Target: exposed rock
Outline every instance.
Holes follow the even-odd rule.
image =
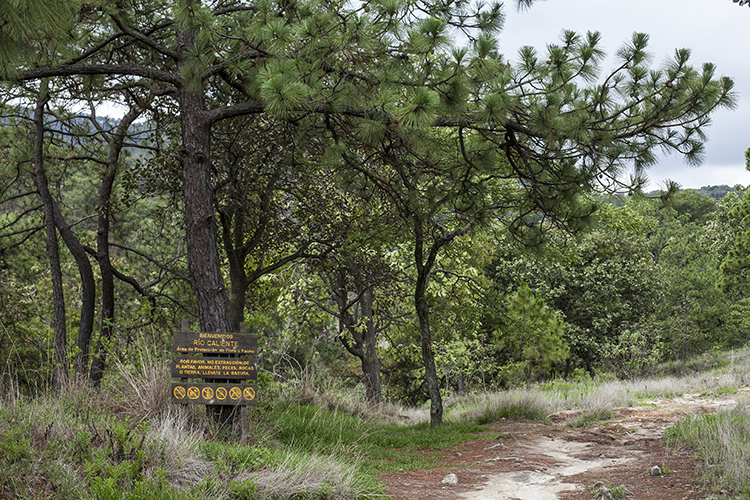
[[[458,484],[458,479],[456,475],[454,474],[448,474],[442,479],[441,483],[446,484],[450,484],[454,485]]]

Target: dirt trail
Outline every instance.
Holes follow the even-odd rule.
[[[697,394],[686,394],[676,399],[653,401],[642,407],[616,409],[614,418],[605,424],[586,428],[570,428],[563,425],[566,420],[575,416],[575,412],[561,412],[551,416],[552,425],[529,422],[502,421],[496,424],[486,434],[487,438],[464,443],[441,453],[439,467],[387,475],[382,477],[387,486],[386,494],[394,500],[428,499],[497,500],[592,500],[601,488],[623,486],[633,494],[627,498],[663,500],[694,500],[711,498],[697,483],[701,475],[700,462],[688,451],[664,450],[661,439],[666,428],[685,415],[713,412],[722,407],[731,407],[742,394],[750,392],[750,388],[744,388],[739,395],[724,399],[709,399]],[[651,475],[653,466],[659,466],[665,474]]]

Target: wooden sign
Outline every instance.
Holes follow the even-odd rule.
[[[237,384],[200,383],[172,383],[172,402],[178,404],[226,405],[228,406],[241,405],[256,405],[257,386],[253,385]]]
[[[244,323],[239,333],[204,332],[188,332],[188,322],[183,319],[180,331],[174,333],[173,349],[178,354],[172,358],[171,377],[180,378],[180,382],[173,383],[171,401],[176,404],[199,404],[217,407],[223,406],[256,405],[257,387],[253,385],[232,383],[236,380],[257,380],[257,335],[244,333]],[[194,383],[189,379],[205,379],[200,383]]]
[[[191,332],[182,331],[178,332],[174,332],[173,343],[173,348],[177,353],[194,354],[230,354],[248,356],[255,356],[257,352],[257,335],[241,333],[219,333]]]
[[[253,359],[246,359],[214,357],[172,357],[171,373],[171,377],[186,378],[242,379],[257,379],[257,361]]]

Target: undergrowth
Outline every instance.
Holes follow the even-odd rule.
[[[705,474],[705,481],[716,489],[727,490],[744,499],[750,498],[750,399],[745,399],[738,402],[737,407],[712,414],[685,417],[667,431],[665,437],[667,443],[674,446],[684,446],[696,450],[706,463]]]
[[[489,394],[448,395],[444,425],[437,429],[430,428],[427,408],[408,409],[385,404],[377,410],[367,407],[362,397],[330,382],[320,385],[314,377],[302,380],[296,392],[291,384],[253,408],[244,409],[238,424],[228,435],[216,427],[199,406],[180,407],[169,404],[169,368],[164,356],[142,355],[114,366],[100,391],[75,383],[61,392],[24,396],[17,391],[4,394],[0,408],[0,496],[14,498],[130,500],[145,499],[199,499],[240,500],[281,499],[340,500],[375,498],[383,493],[378,474],[436,466],[440,451],[467,440],[491,436],[488,425],[507,418],[548,422],[550,414],[572,410],[567,426],[589,426],[611,419],[615,408],[681,395],[687,392],[720,396],[736,393],[750,381],[747,352],[737,352],[726,362],[718,359],[709,370],[683,377],[623,381],[607,380],[554,381],[525,388]],[[746,401],[732,411],[687,419],[668,432],[671,440],[697,449],[707,462],[707,484],[750,498],[750,404]]]

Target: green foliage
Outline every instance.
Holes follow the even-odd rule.
[[[590,372],[609,355],[617,352],[621,326],[638,324],[653,311],[658,299],[658,283],[645,235],[654,223],[641,205],[634,202],[620,208],[603,204],[598,215],[598,222],[591,230],[577,238],[570,238],[564,233],[551,232],[547,235],[548,244],[534,252],[524,251],[511,242],[504,240],[499,241],[495,259],[487,271],[499,295],[511,295],[522,281],[539,295],[547,300],[550,306],[560,312],[566,324],[565,340],[570,347],[572,367],[583,365]],[[492,321],[493,312],[489,309],[487,321]]]
[[[662,361],[664,354],[664,347],[661,332],[655,329],[652,323],[648,322],[642,325],[632,325],[623,324],[619,332],[619,336],[615,343],[609,344],[604,354],[605,366],[619,378],[630,379],[648,376],[653,373],[657,366]]]
[[[255,447],[217,441],[207,441],[200,444],[199,450],[203,458],[208,461],[216,463],[218,467],[232,474],[236,474],[242,472],[248,472],[276,466],[276,462],[277,458],[270,449],[262,446]]]
[[[743,499],[750,494],[750,460],[750,411],[747,400],[740,402],[735,408],[708,415],[689,416],[679,421],[665,432],[666,443],[676,446],[684,446],[695,450],[711,466],[706,469],[704,480],[717,489],[726,489]]]
[[[659,275],[665,286],[663,291],[664,297],[659,324],[673,357],[684,360],[696,353],[704,352],[710,348],[715,340],[721,337],[718,333],[724,324],[722,319],[727,302],[723,298],[721,291],[716,288],[719,263],[717,256],[709,252],[704,248],[694,243],[696,234],[700,233],[700,227],[694,223],[681,224],[677,222],[665,235],[667,242],[659,254],[658,267]]]
[[[548,378],[553,374],[556,367],[569,357],[569,348],[564,338],[564,323],[557,312],[550,308],[542,298],[533,292],[526,284],[522,284],[516,292],[509,297],[507,310],[508,318],[507,330],[500,334],[499,340],[505,349],[510,351],[512,357],[517,357],[517,361],[507,366],[509,381],[522,376],[528,384],[533,380]]]
[[[747,298],[750,294],[750,189],[746,189],[741,203],[729,213],[729,217],[739,222],[734,244],[721,262],[721,288],[735,298]]]

